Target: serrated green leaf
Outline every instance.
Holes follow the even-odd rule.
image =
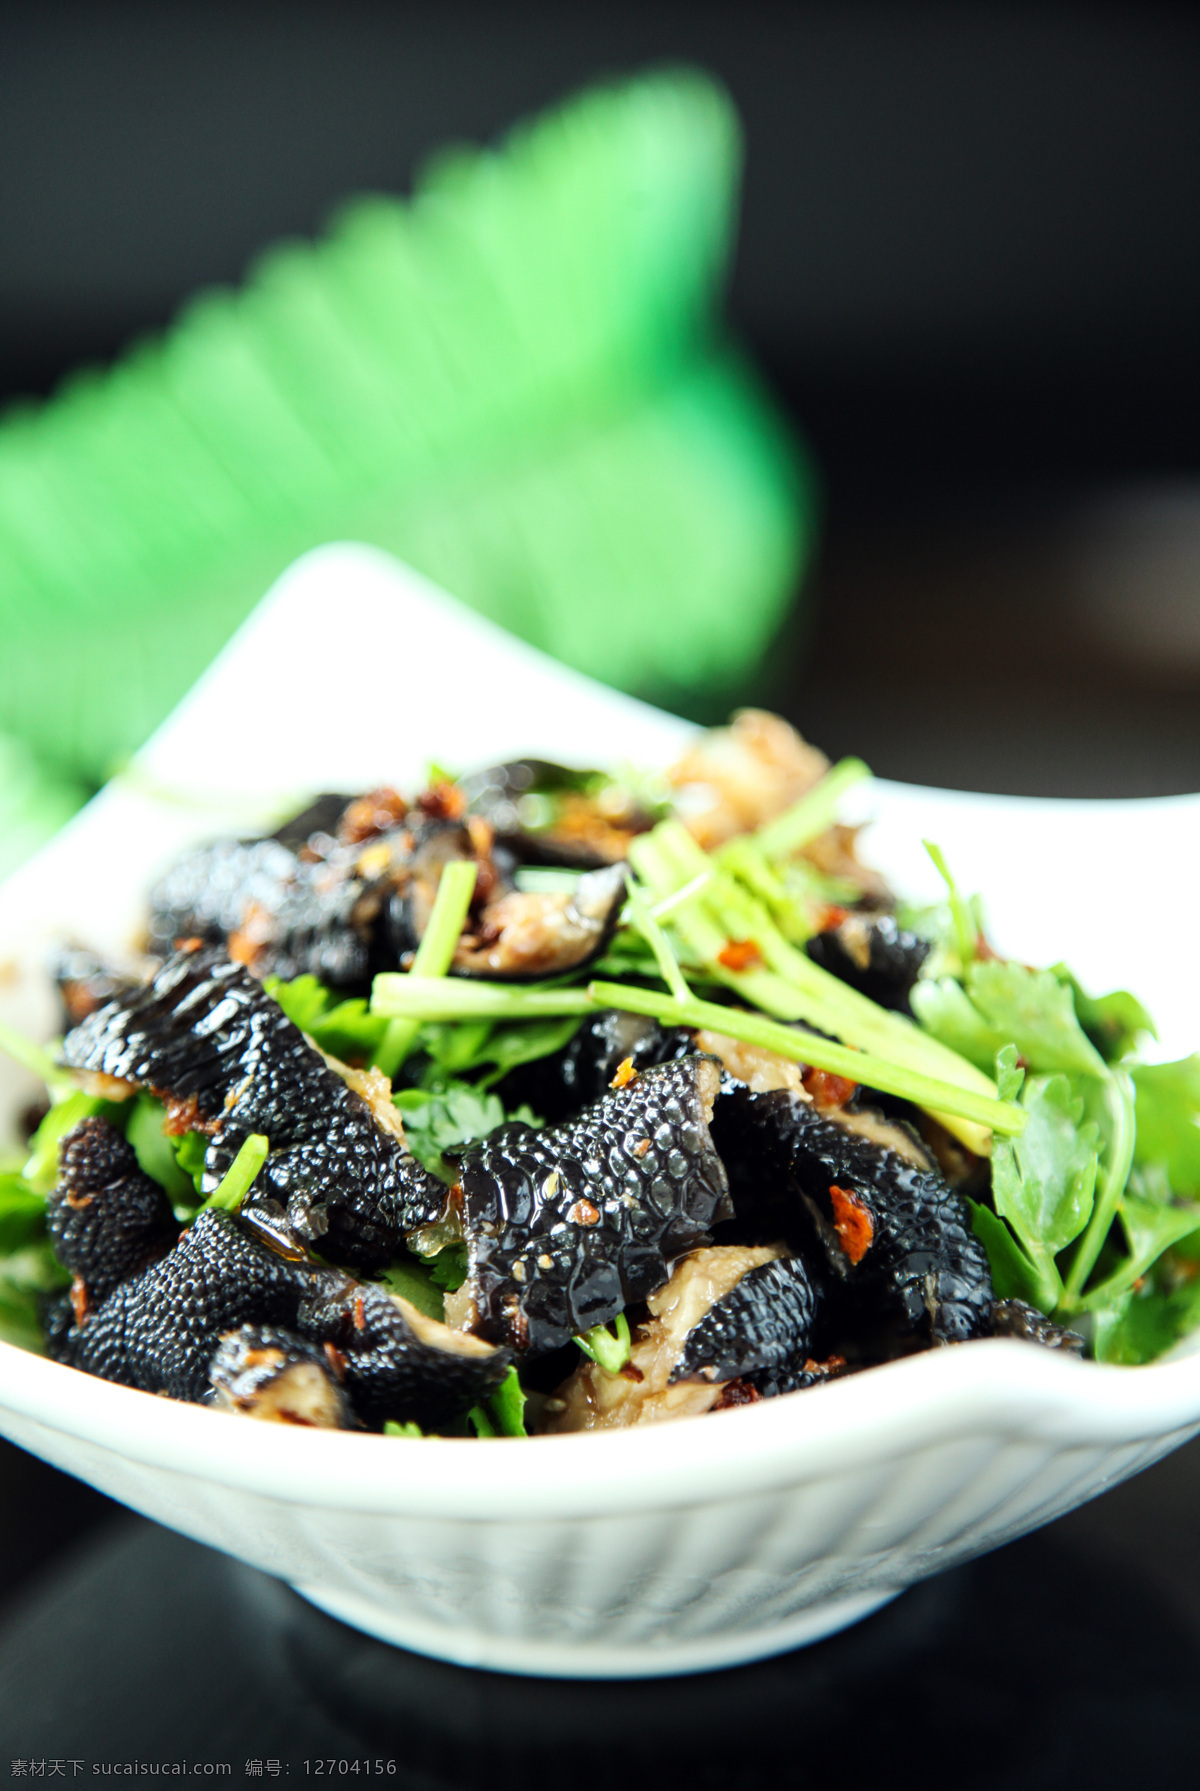
[[[1016,1100],[1019,1094],[1025,1078],[1025,1071],[1017,1063],[1017,1051],[1015,1045],[1009,1044],[996,1053],[995,1069],[998,1097],[1003,1100]]]
[[[1081,1234],[1092,1210],[1098,1161],[1096,1125],[1081,1122],[1083,1102],[1073,1094],[1066,1075],[1029,1078],[1021,1100],[1029,1118],[1024,1132],[1012,1141],[998,1141],[993,1156],[993,1199],[997,1212],[1007,1219],[1032,1260],[1041,1265]]]
[[[413,1259],[402,1259],[390,1265],[380,1278],[383,1285],[392,1293],[407,1301],[428,1317],[441,1322],[444,1318],[443,1293],[434,1283],[429,1268]]]
[[[1153,1020],[1143,1005],[1129,991],[1117,990],[1095,998],[1086,993],[1065,964],[1060,963],[1052,967],[1052,974],[1071,990],[1075,1012],[1080,1025],[1108,1063],[1117,1062],[1129,1054],[1143,1037],[1158,1037]]]
[[[987,1252],[994,1289],[998,1298],[1023,1300],[1043,1311],[1052,1311],[1057,1301],[1059,1289],[1055,1284],[1056,1278],[1049,1277],[1027,1256],[1006,1223],[989,1208],[968,1199],[973,1231],[983,1244]]]
[[[1200,1053],[1182,1060],[1164,1064],[1135,1066],[1131,1072],[1135,1087],[1137,1135],[1136,1160],[1139,1164],[1162,1164],[1175,1194],[1188,1197],[1200,1195]]]
[[[1157,1359],[1200,1325],[1200,1276],[1169,1291],[1150,1285],[1138,1294],[1126,1289],[1094,1314],[1093,1351],[1097,1360],[1110,1364],[1135,1366]]]
[[[1031,970],[1017,963],[988,960],[971,964],[966,973],[965,985],[952,978],[917,983],[911,995],[914,1011],[924,1028],[982,1068],[991,1068],[998,1050],[1012,1043],[1023,1061],[1036,1071],[1104,1075],[1105,1062],[1079,1026],[1070,989],[1051,972]]]

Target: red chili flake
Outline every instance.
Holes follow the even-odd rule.
[[[822,1111],[838,1109],[844,1107],[859,1085],[846,1078],[815,1068],[809,1067],[802,1072],[802,1085],[811,1097],[815,1106]]]
[[[642,1158],[649,1152],[652,1147],[652,1141],[649,1137],[639,1141],[633,1147],[632,1154],[638,1158]]]
[[[452,782],[442,781],[433,785],[417,798],[417,805],[425,813],[434,819],[459,820],[463,816],[466,806],[466,799],[461,790]]]
[[[200,1113],[198,1095],[193,1094],[185,1098],[167,1095],[165,1099],[166,1111],[163,1122],[163,1130],[169,1136],[181,1136],[189,1132],[211,1129]]]
[[[174,941],[175,951],[187,953],[193,953],[201,949],[205,943],[203,939],[198,936],[180,937]]]
[[[70,1299],[76,1326],[82,1326],[89,1310],[89,1299],[86,1284],[81,1276],[77,1275],[73,1279],[70,1291]]]
[[[355,1297],[353,1305],[353,1320],[355,1327],[359,1332],[364,1332],[366,1327],[363,1295],[359,1293]]]
[[[734,1379],[724,1386],[712,1409],[719,1410],[761,1402],[763,1396],[760,1391],[742,1379]]]
[[[802,1366],[805,1372],[816,1375],[830,1376],[835,1374],[845,1367],[847,1359],[839,1355],[832,1355],[823,1361],[819,1361],[811,1358],[806,1359]]]
[[[831,1184],[830,1191],[835,1227],[842,1247],[851,1264],[857,1265],[871,1246],[874,1235],[874,1224],[869,1208],[850,1191]]]
[[[65,1195],[65,1202],[71,1210],[81,1211],[94,1203],[97,1196],[93,1193],[81,1196],[70,1194]]]
[[[817,927],[818,933],[833,930],[839,927],[849,918],[850,911],[841,905],[831,904],[824,907],[817,918]]]
[[[615,1089],[623,1088],[636,1079],[638,1072],[635,1070],[632,1055],[621,1061],[613,1078],[610,1083],[610,1088]]]
[[[581,1198],[570,1207],[565,1215],[568,1221],[582,1225],[591,1226],[597,1224],[600,1219],[600,1214],[597,1208],[588,1200]]]
[[[344,843],[352,845],[360,844],[396,826],[407,813],[407,802],[392,786],[382,786],[349,802],[338,823],[338,837]]]
[[[324,1353],[336,1378],[340,1381],[344,1381],[347,1368],[347,1357],[333,1343],[326,1341],[323,1346]]]
[[[640,1383],[644,1381],[644,1374],[633,1362],[627,1360],[619,1371],[622,1377],[633,1383]]]
[[[763,962],[763,955],[757,943],[753,939],[737,940],[730,939],[718,954],[718,961],[727,969],[737,972],[760,966]]]

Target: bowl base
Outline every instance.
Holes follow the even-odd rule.
[[[497,1636],[456,1630],[387,1609],[353,1594],[294,1584],[300,1596],[343,1623],[396,1646],[462,1666],[535,1677],[585,1679],[634,1679],[690,1674],[731,1667],[781,1654],[823,1639],[866,1618],[898,1595],[895,1591],[869,1593],[813,1605],[786,1622],[743,1634],[737,1633],[657,1645],[573,1643],[563,1636],[545,1640]]]

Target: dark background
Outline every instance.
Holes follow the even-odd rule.
[[[859,751],[882,773],[922,781],[1035,794],[1138,795],[1200,788],[1200,21],[1190,8],[1147,5],[535,5],[203,4],[0,6],[0,397],[44,393],[80,358],[105,358],[170,315],[199,284],[236,280],[255,251],[284,233],[312,233],[344,195],[365,189],[406,190],[424,154],[451,138],[480,140],[591,79],[668,59],[698,62],[728,83],[746,126],[744,227],[730,297],[732,320],[822,465],[828,504],[821,563],[777,658],[773,699],[830,752]],[[1179,1623],[1178,1663],[1200,1646],[1199,1459],[1193,1450],[1014,1552],[1010,1600],[1034,1594],[1060,1556],[1095,1594],[1095,1648],[1128,1648],[1128,1624]],[[8,1658],[51,1662],[28,1639],[72,1602],[78,1559],[46,1581],[46,1558],[112,1515],[104,1500],[8,1449],[0,1460],[3,1586],[24,1585],[24,1604],[9,1606]],[[1121,1558],[1146,1609],[1118,1620],[1099,1592]],[[986,1630],[995,1583],[971,1580],[963,1634]],[[166,1555],[162,1600],[202,1577],[182,1556]],[[1167,1670],[1148,1663],[1146,1678],[1168,1688],[1150,1726],[1182,1720]],[[164,1603],[142,1613],[150,1638],[169,1624]]]

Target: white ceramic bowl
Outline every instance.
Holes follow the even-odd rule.
[[[1066,1360],[1015,1342],[991,1341],[922,1355],[804,1394],[639,1431],[520,1441],[399,1440],[262,1427],[129,1391],[0,1344],[0,1427],[9,1437],[142,1512],[284,1578],[336,1616],[385,1638],[448,1659],[512,1671],[571,1676],[644,1676],[729,1665],[810,1641],[862,1616],[915,1580],[1029,1530],[1133,1473],[1200,1430],[1200,1356],[1129,1371]],[[310,555],[288,574],[138,760],[134,774],[115,783],[0,891],[0,1013],[15,1023],[47,1031],[54,1013],[40,964],[48,940],[64,931],[109,949],[128,939],[154,867],[187,841],[264,816],[284,794],[418,779],[427,758],[461,767],[531,750],[584,762],[664,762],[687,731],[683,723],[590,684],[495,630],[375,551],[339,546]],[[1196,1043],[1199,974],[1144,917],[1146,865],[1157,887],[1194,888],[1200,864],[1200,799],[1104,804],[1019,802],[875,783],[861,800],[876,819],[869,854],[912,894],[937,893],[918,841],[935,834],[967,886],[987,892],[994,938],[1033,962],[1067,956],[1086,985],[1132,984],[1159,1016],[1164,1056]],[[10,1112],[25,1089],[11,1073],[0,1098]]]

